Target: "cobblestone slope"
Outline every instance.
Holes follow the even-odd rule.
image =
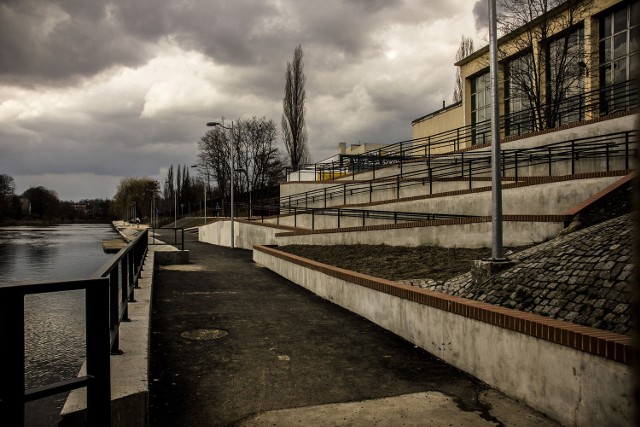
[[[403,282],[453,295],[520,310],[627,335],[631,334],[631,276],[632,272],[631,239],[633,215],[628,214],[600,224],[566,235],[510,256],[517,261],[516,265],[495,275],[492,280],[484,283],[473,284],[470,272],[444,282],[435,282],[431,280],[407,280]]]

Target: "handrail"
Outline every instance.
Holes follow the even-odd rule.
[[[275,205],[268,205],[260,204],[253,207],[256,211],[261,212],[261,222],[264,223],[264,217],[263,213],[266,211],[272,211],[276,212],[277,220],[278,225],[283,210],[289,214],[293,214],[294,218],[294,227],[297,227],[297,215],[306,214],[311,215],[312,223],[311,229],[315,231],[315,216],[320,215],[337,217],[338,221],[337,228],[340,228],[340,219],[345,217],[358,218],[362,218],[362,226],[366,226],[366,219],[374,219],[393,220],[395,225],[399,222],[416,222],[445,219],[460,218],[468,218],[477,217],[476,215],[411,212],[376,210],[333,207],[311,208],[298,208],[297,206]],[[235,206],[250,206],[249,204],[243,203],[239,203]]]
[[[184,242],[184,228],[180,227],[149,227],[148,229],[153,233],[152,242],[149,243],[149,245],[168,245],[179,246],[180,250],[184,250],[185,245]],[[160,243],[156,242],[156,230],[173,230],[173,238],[174,236],[173,242],[160,241]],[[177,235],[178,229],[180,232],[180,241],[179,243]]]
[[[450,178],[468,178],[470,187],[473,178],[490,172],[491,153],[487,151],[470,151],[423,159],[424,166],[410,172],[404,171],[401,164],[400,173],[382,178],[360,181],[346,181],[322,188],[279,198],[277,204],[290,206],[313,203],[321,199],[326,204],[327,199],[342,198],[345,206],[347,193],[351,195],[367,192],[371,195],[376,189],[394,185],[399,199],[400,188],[410,185],[429,184],[429,194],[432,194],[432,185],[435,180]],[[539,164],[543,162],[550,165],[548,173],[551,177],[551,164],[572,159],[572,171],[575,171],[575,162],[581,158],[597,156],[606,159],[605,169],[609,171],[609,159],[617,157],[624,157],[625,161],[624,169],[628,171],[632,157],[631,144],[637,143],[638,131],[626,131],[592,137],[578,138],[537,147],[502,150],[502,176],[506,177],[506,170],[514,170],[514,179],[518,179],[518,169],[535,160]],[[421,162],[413,160],[410,165],[417,166]]]
[[[305,165],[298,173],[314,174],[313,180],[324,180],[328,174],[331,180],[345,174],[358,172],[357,165],[365,163],[367,159],[376,161],[378,165],[384,166],[414,159],[423,159],[431,156],[434,150],[442,152],[458,150],[464,146],[490,143],[490,119],[474,124],[460,127],[423,137],[396,142],[358,155],[340,155],[339,161]],[[502,136],[522,135],[540,129],[540,122],[545,123],[547,128],[581,120],[588,116],[596,117],[628,109],[637,105],[637,84],[634,79],[600,88],[564,99],[557,110],[549,114],[550,119],[536,117],[529,108],[500,117],[500,128]],[[544,113],[553,108],[545,103],[541,108]]]
[[[138,287],[138,283],[147,249],[148,232],[144,230],[140,235],[101,266],[96,273],[88,279],[4,285],[0,285],[0,340],[4,349],[3,379],[0,383],[0,418],[9,425],[24,425],[25,403],[82,387],[87,387],[87,426],[111,426],[110,354],[119,354],[119,323],[128,320],[128,302],[134,302],[134,288]],[[57,292],[85,288],[86,336],[86,375],[27,390],[24,385],[25,374],[24,355],[24,299],[26,294]]]

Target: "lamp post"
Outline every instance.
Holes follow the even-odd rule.
[[[208,122],[206,126],[213,127],[218,126],[224,129],[231,130],[230,157],[230,179],[231,183],[230,196],[230,218],[231,224],[230,245],[232,249],[235,248],[234,235],[234,165],[234,160],[233,133],[233,122],[231,122],[231,127],[227,127],[222,124],[218,122]]]
[[[207,210],[206,212],[207,206],[207,183],[204,182],[204,180],[203,179],[204,194],[204,224],[208,223],[207,222]],[[195,168],[199,167],[197,166],[199,165],[193,165],[190,167]],[[207,174],[207,179],[208,177],[208,172]]]

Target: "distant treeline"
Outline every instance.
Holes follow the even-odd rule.
[[[83,222],[102,222],[112,220],[110,210],[112,201],[108,199],[84,199],[77,202],[71,201],[61,201],[55,191],[42,186],[32,187],[19,195],[15,194],[15,182],[12,176],[0,173],[0,223],[36,223]]]

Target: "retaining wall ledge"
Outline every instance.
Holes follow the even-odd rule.
[[[280,251],[273,247],[254,246],[254,261],[326,299],[362,316],[391,331],[512,397],[519,400],[565,425],[600,426],[629,425],[631,421],[632,348],[631,337],[528,313],[444,294],[362,274],[320,263]]]

